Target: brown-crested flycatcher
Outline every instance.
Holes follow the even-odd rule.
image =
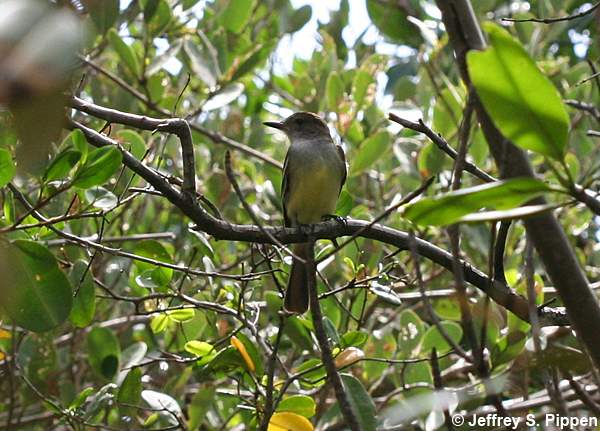
[[[289,227],[317,223],[325,216],[334,214],[338,197],[347,175],[345,159],[343,149],[333,141],[327,124],[318,116],[309,112],[297,112],[281,122],[264,122],[267,126],[276,128],[284,132],[291,142],[284,162],[282,185],[282,196],[285,226]],[[297,259],[293,259],[284,304],[286,310],[297,313],[304,313],[309,307],[309,294],[308,290],[309,276],[312,280],[312,284],[316,286],[316,274],[313,268],[309,268]],[[312,261],[314,257],[313,243],[294,244],[293,253],[300,258]]]

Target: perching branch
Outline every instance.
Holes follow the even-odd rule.
[[[310,239],[332,239],[344,236],[351,236],[360,230],[360,236],[389,244],[403,250],[409,250],[409,237],[407,233],[381,225],[359,220],[348,220],[343,224],[336,221],[329,221],[313,225],[310,234],[299,228],[263,226],[262,230],[258,226],[233,224],[227,221],[214,217],[198,204],[185,198],[180,191],[152,169],[148,167],[126,150],[117,142],[76,121],[69,120],[71,127],[80,129],[90,144],[99,147],[110,145],[118,149],[122,154],[124,164],[150,184],[194,223],[196,229],[211,235],[217,239],[258,243],[273,243],[271,235],[284,244],[304,242]],[[466,281],[490,296],[496,302],[522,319],[528,321],[527,301],[504,283],[490,281],[488,277],[465,261],[461,261]],[[434,245],[421,239],[416,239],[417,253],[452,272],[452,257],[449,253]],[[540,319],[547,324],[560,325],[569,325],[568,321],[562,311],[547,307],[540,311]]]

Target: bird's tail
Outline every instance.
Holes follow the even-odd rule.
[[[292,312],[301,314],[307,311],[309,307],[309,291],[308,293],[309,280],[313,286],[316,285],[316,274],[314,270],[309,268],[307,264],[303,263],[296,259],[293,259],[286,292],[284,305],[286,310]],[[295,255],[303,259],[313,261],[314,259],[314,245],[311,243],[302,243],[293,245],[293,251]]]

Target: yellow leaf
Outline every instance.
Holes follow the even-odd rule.
[[[288,412],[280,412],[272,415],[267,431],[313,431],[314,427],[310,421],[304,417],[294,413]]]
[[[0,361],[3,360],[4,360],[5,356],[5,355],[1,350],[0,353]]]
[[[11,337],[11,333],[3,329],[0,329],[0,339],[10,339]]]
[[[237,349],[240,354],[245,362],[248,368],[252,372],[254,372],[256,368],[254,363],[251,358],[242,342],[236,337],[232,336],[230,340],[231,345],[236,349]]]

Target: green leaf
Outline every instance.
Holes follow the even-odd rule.
[[[289,20],[286,27],[285,32],[290,33],[294,33],[302,28],[305,24],[309,22],[312,16],[312,7],[308,5],[304,5],[294,11]]]
[[[581,169],[581,165],[577,157],[574,153],[570,152],[565,155],[565,162],[569,171],[570,176],[575,182],[579,175]]]
[[[353,80],[352,87],[352,96],[358,107],[362,106],[364,101],[367,94],[369,85],[375,82],[374,78],[371,74],[364,70],[356,70]]]
[[[334,345],[339,345],[340,341],[338,333],[336,328],[332,321],[328,317],[324,316],[322,320],[323,326],[327,335],[327,336],[331,341]]]
[[[159,0],[146,0],[142,2],[143,4],[143,9],[144,21],[145,23],[149,23],[152,19],[156,12],[159,4]]]
[[[516,178],[508,180],[496,182],[459,190],[431,198],[425,198],[406,207],[404,214],[406,218],[420,225],[447,225],[460,221],[462,217],[476,212],[483,208],[494,208],[502,210],[512,209],[552,189],[540,181],[532,178]]]
[[[30,172],[37,176],[43,173],[47,164],[49,152],[52,142],[58,142],[63,127],[66,102],[65,87],[56,85],[50,90],[46,91],[42,94],[33,93],[28,95],[25,103],[16,103],[10,106],[14,127],[21,143],[16,148],[16,159],[20,170]],[[71,47],[72,52],[44,52],[44,58],[50,60],[73,65],[76,47]],[[37,37],[47,39],[53,36],[48,34],[35,34],[29,43],[36,43],[43,44],[45,51],[58,44],[65,44],[64,50],[68,49],[68,41],[60,40],[37,40]],[[51,80],[50,75],[56,76],[60,72],[53,70],[52,65],[46,65],[43,70],[35,73],[42,73]],[[61,23],[53,22],[48,24],[54,26]],[[34,56],[34,53],[27,53],[27,56]],[[35,51],[42,49],[38,46]],[[66,36],[72,38],[74,34]],[[60,75],[62,79],[67,77]]]
[[[335,213],[340,216],[345,217],[349,215],[352,210],[354,206],[354,201],[351,195],[348,191],[344,189],[341,192],[337,202]]]
[[[201,429],[200,425],[206,420],[205,416],[217,398],[215,396],[215,387],[202,387],[192,398],[191,403],[189,403],[187,407],[189,418],[188,428],[191,430],[196,430]]]
[[[120,139],[120,140],[124,145],[136,158],[141,159],[145,155],[146,151],[146,144],[144,140],[140,134],[132,130],[125,129],[118,131],[117,135]]]
[[[123,382],[125,378],[128,373],[129,368],[140,364],[147,353],[148,347],[146,343],[142,341],[138,341],[131,344],[121,352],[121,366],[120,371],[115,381],[119,385]]]
[[[483,211],[472,214],[468,214],[459,220],[464,223],[479,223],[487,221],[498,221],[518,219],[537,215],[557,208],[563,205],[546,204],[541,205],[531,205],[500,211]]]
[[[133,406],[139,405],[141,398],[141,394],[143,387],[141,379],[142,375],[141,368],[137,367],[130,370],[120,386],[117,396],[117,401],[119,404],[119,410],[120,416],[124,416],[135,417],[137,408]]]
[[[181,309],[167,310],[166,313],[169,317],[172,320],[179,323],[183,323],[189,321],[193,319],[195,315],[195,309],[191,308],[183,308]]]
[[[340,341],[340,346],[344,349],[351,346],[359,347],[359,348],[363,346],[367,341],[369,337],[368,333],[361,331],[349,331],[341,336]]]
[[[82,2],[88,11],[95,26],[99,33],[103,34],[116,23],[119,13],[119,0],[82,0]]]
[[[526,51],[507,31],[496,25],[489,24],[485,26],[491,45],[484,51],[470,51],[467,56],[469,72],[478,94],[491,118],[502,133],[520,147],[560,160],[564,157],[568,138],[569,118],[561,99],[560,94],[547,77],[543,75]]]
[[[424,354],[430,354],[434,346],[439,354],[443,354],[452,348],[442,335],[437,326],[430,326],[423,336],[422,342],[419,350]],[[443,321],[439,324],[445,331],[448,336],[457,344],[459,344],[463,334],[462,328],[458,323],[450,321]]]
[[[387,2],[382,2],[379,0],[367,0],[366,4],[368,14],[373,23],[382,34],[395,41],[400,42],[415,47],[421,43],[422,39],[418,27],[408,21],[408,15],[405,9],[409,5],[403,6],[403,3]]]
[[[88,144],[84,134],[80,129],[75,129],[67,135],[62,144],[63,145],[67,145],[71,144],[75,150],[80,152],[81,156],[79,162],[83,163],[86,161],[88,153]]]
[[[161,34],[165,30],[166,30],[172,18],[171,7],[167,1],[168,0],[159,0],[158,6],[156,11],[150,22],[149,28],[151,35],[157,36]]]
[[[192,7],[200,1],[198,0],[182,0],[181,5],[184,11]]]
[[[69,409],[77,409],[81,407],[85,402],[90,395],[96,391],[93,387],[87,387],[80,392],[71,403],[69,406]]]
[[[342,100],[344,93],[344,84],[342,79],[337,72],[333,72],[329,74],[326,83],[326,91],[327,109],[333,112],[337,112],[339,105]]]
[[[183,39],[177,39],[166,51],[154,58],[150,64],[146,69],[146,76],[151,76],[158,72],[166,64],[178,54],[181,49],[183,45]]]
[[[229,2],[219,17],[219,23],[225,27],[228,30],[234,33],[239,34],[245,27],[251,16],[254,3],[254,0],[229,0]]]
[[[104,210],[108,210],[114,208],[118,203],[118,199],[113,193],[106,189],[99,186],[88,189],[86,189],[84,194],[87,201],[92,205],[97,208]]]
[[[258,67],[264,63],[273,49],[273,45],[267,45],[257,50],[253,53],[240,64],[236,67],[234,72],[231,77],[232,82],[237,80]]]
[[[213,345],[209,343],[201,341],[196,340],[192,340],[185,344],[184,349],[188,352],[193,354],[197,356],[205,356],[210,355],[216,353],[216,351]]]
[[[316,412],[316,405],[314,400],[310,397],[303,395],[295,395],[284,399],[280,402],[276,410],[278,412],[290,412],[295,413],[308,418],[312,417]]]
[[[218,78],[220,74],[218,66],[208,53],[215,48],[214,47],[206,48],[203,45],[199,46],[190,39],[185,39],[183,46],[185,52],[190,60],[190,67],[193,73],[205,83],[211,89],[216,86]]]
[[[73,301],[73,306],[70,313],[69,318],[73,325],[82,328],[88,326],[92,321],[95,313],[96,307],[95,287],[88,269],[88,264],[83,260],[77,260],[73,265],[69,278],[73,286],[75,294]]]
[[[86,413],[87,417],[93,417],[99,413],[103,409],[107,408],[114,403],[114,392],[118,387],[113,383],[108,383],[99,389],[95,391],[91,397],[88,405],[86,409]]]
[[[439,173],[444,169],[444,165],[451,165],[448,161],[449,158],[432,142],[427,142],[421,149],[418,156],[417,164],[420,175],[424,178],[426,178]]]
[[[350,174],[351,176],[359,174],[368,168],[380,158],[387,150],[390,144],[390,134],[386,131],[379,131],[363,142],[353,160],[350,166]]]
[[[406,309],[399,315],[400,327],[398,341],[398,345],[403,356],[407,358],[413,356],[413,351],[421,342],[425,329],[425,325],[419,316],[412,309]]]
[[[44,332],[56,327],[66,320],[69,315],[72,305],[72,289],[68,279],[59,267],[55,257],[47,248],[35,242],[26,240],[16,240],[6,249],[9,271],[3,274],[2,304],[6,312],[17,325],[35,332]]]
[[[431,385],[433,382],[432,370],[430,365],[425,362],[418,362],[416,363],[407,364],[404,369],[403,376],[404,384],[407,385],[413,384],[424,383]]]
[[[214,257],[214,251],[207,234],[203,232],[198,231],[194,229],[189,229],[189,233],[191,233],[194,239],[196,239],[199,241],[194,241],[199,247],[202,254],[208,256],[212,258]]]
[[[310,369],[311,371],[303,374],[303,378],[316,384],[310,385],[311,387],[323,385],[326,372],[320,360],[316,358],[311,358],[302,363],[297,369],[296,372],[299,373],[306,371]]]
[[[8,150],[0,148],[0,187],[6,186],[13,178],[16,172],[16,169],[11,154]]]
[[[44,181],[51,181],[59,179],[64,179],[81,158],[81,152],[77,150],[68,149],[58,154],[49,165],[44,175]],[[0,165],[0,172],[2,171],[2,167]]]
[[[450,140],[457,133],[462,114],[464,102],[464,90],[460,87],[450,86],[441,90],[439,97],[436,98],[433,113],[432,128],[448,140]]]
[[[170,320],[166,314],[164,313],[160,313],[155,316],[151,319],[150,326],[151,329],[154,334],[157,334],[165,330]]]
[[[350,404],[357,417],[361,430],[366,431],[375,431],[377,423],[376,418],[376,410],[372,399],[362,384],[357,378],[349,374],[344,373],[340,374],[344,388]]]
[[[121,60],[127,67],[134,77],[140,77],[140,66],[139,61],[135,52],[132,46],[124,42],[115,29],[110,29],[108,33],[108,38],[110,43],[113,48],[117,53]]]
[[[244,89],[244,85],[240,83],[234,83],[225,87],[220,90],[209,99],[207,101],[202,107],[202,110],[206,112],[221,108],[229,104],[238,98],[242,94]]]
[[[178,417],[183,417],[181,408],[175,399],[168,395],[160,392],[148,390],[145,390],[140,394],[146,403],[168,422],[173,425],[178,425]]]
[[[500,338],[496,344],[491,348],[491,361],[494,367],[494,368],[502,364],[510,361],[517,357],[524,349],[527,338],[527,334],[521,331],[517,331],[513,332],[510,332],[506,335]]]
[[[144,240],[137,244],[135,249],[135,253],[142,256],[158,261],[166,263],[172,263],[172,257],[165,247],[160,242],[153,240]],[[172,280],[173,270],[169,268],[153,265],[153,264],[140,261],[135,261],[135,265],[142,273],[145,271],[151,271],[150,276],[153,282],[154,282],[159,286],[165,286]]]
[[[363,129],[359,121],[355,119],[351,123],[346,132],[346,137],[351,143],[355,145],[359,145],[365,138]]]
[[[107,380],[111,380],[117,373],[119,369],[120,355],[120,348],[118,340],[111,330],[107,328],[97,327],[91,330],[87,337],[87,345],[88,361],[91,367],[97,375]]]
[[[76,173],[72,185],[79,188],[88,188],[105,183],[118,169],[121,165],[122,160],[122,156],[119,150],[114,147],[107,146],[98,148],[89,153],[85,163]]]
[[[15,222],[15,209],[16,211],[13,193],[7,190],[4,195],[4,200],[2,208],[4,213],[4,220],[7,224],[11,224]],[[3,219],[0,217],[0,221]]]

